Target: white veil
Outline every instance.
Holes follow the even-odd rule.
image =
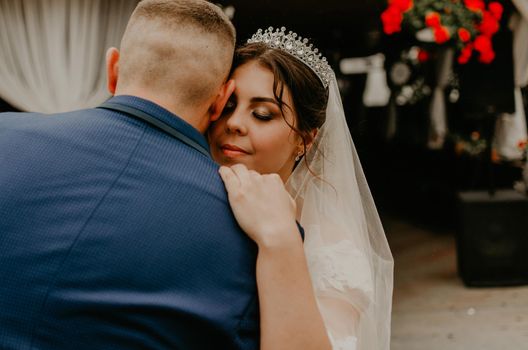
[[[390,345],[390,327],[393,281],[393,259],[374,203],[347,125],[336,79],[333,73],[329,86],[329,98],[326,113],[326,121],[319,131],[313,145],[306,155],[306,162],[302,160],[287,181],[286,187],[298,205],[298,219],[305,230],[305,251],[318,303],[334,349],[353,350],[388,350]]]

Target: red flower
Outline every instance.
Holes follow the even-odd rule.
[[[480,35],[478,36],[477,36],[474,42],[474,46],[475,50],[482,54],[483,53],[488,51],[492,51],[492,45],[491,40],[488,36],[484,35]]]
[[[427,50],[420,49],[418,53],[418,54],[417,58],[420,63],[423,63],[429,60],[430,56],[429,52],[425,51]]]
[[[485,4],[483,0],[464,0],[464,3],[467,8],[472,11],[483,11],[485,8]]]
[[[391,6],[395,6],[397,8],[402,12],[405,12],[409,10],[413,7],[413,0],[390,0],[389,3]]]
[[[383,25],[383,29],[385,33],[389,35],[401,31],[401,24],[403,19],[403,15],[401,11],[395,6],[390,5],[382,14],[381,17]]]
[[[466,42],[470,40],[471,36],[470,32],[467,29],[463,28],[459,28],[457,32],[458,32],[458,35],[461,41],[465,43]]]
[[[491,40],[488,36],[484,35],[480,35],[475,39],[474,44],[475,50],[480,52],[479,61],[487,64],[493,61],[495,57],[495,53],[492,46]]]
[[[498,2],[494,1],[489,3],[488,8],[491,14],[496,20],[500,20],[502,16],[503,12],[503,5]]]
[[[439,27],[441,24],[441,18],[439,13],[437,12],[430,12],[426,14],[425,18],[425,22],[426,26],[430,27],[435,28]]]
[[[435,28],[434,29],[434,35],[435,41],[437,44],[441,44],[444,43],[450,39],[450,34],[447,28],[443,26],[439,26]]]
[[[492,14],[491,12],[485,11],[484,11],[483,15],[482,20],[478,28],[482,34],[484,34],[488,36],[491,36],[496,33],[499,29],[499,24],[497,20]]]
[[[473,48],[472,44],[468,44],[462,49],[459,57],[458,58],[458,63],[462,64],[466,64],[469,60],[470,59],[472,54]]]
[[[469,60],[469,58],[465,56],[462,56],[462,55],[458,57],[458,63],[461,64],[467,64],[467,63]]]
[[[483,63],[487,64],[491,63],[494,59],[495,57],[495,53],[493,50],[489,50],[489,51],[482,52],[479,57],[479,61]]]
[[[518,147],[519,149],[524,150],[528,145],[528,141],[526,140],[522,140],[518,142]]]

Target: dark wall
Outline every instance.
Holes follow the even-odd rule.
[[[270,26],[279,27],[284,26],[302,36],[313,40],[315,45],[327,56],[332,52],[338,51],[341,56],[366,56],[373,52],[372,43],[380,33],[379,15],[387,3],[383,0],[354,1],[332,0],[291,0],[287,1],[267,0],[256,1],[238,0],[222,0],[221,5],[233,5],[236,10],[233,21],[237,29],[239,42],[245,41],[259,28],[266,28]]]
[[[489,64],[482,64],[473,57],[468,64],[459,66],[458,71],[460,83],[460,103],[464,114],[473,118],[478,118],[484,114],[509,113],[514,113],[515,108],[513,91],[514,83],[513,56],[513,34],[508,25],[509,20],[514,10],[512,4],[508,1],[503,1],[504,13],[500,25],[500,30],[493,36],[493,45],[496,55],[494,61]]]

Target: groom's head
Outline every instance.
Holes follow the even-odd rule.
[[[120,52],[110,49],[107,55],[107,67],[109,75],[109,90],[116,94],[129,94],[147,98],[161,104],[170,102],[178,107],[176,112],[185,113],[185,108],[202,107],[213,102],[221,90],[231,67],[235,42],[235,29],[229,20],[219,7],[204,0],[143,0],[138,5],[130,19],[121,43]]]

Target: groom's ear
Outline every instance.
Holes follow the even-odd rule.
[[[220,116],[227,102],[235,89],[235,82],[232,78],[224,84],[219,93],[216,99],[213,103],[210,108],[210,122],[216,121]]]
[[[114,95],[116,90],[118,78],[119,68],[119,52],[117,48],[112,47],[107,50],[106,55],[106,61],[107,83],[107,88],[111,95]]]

